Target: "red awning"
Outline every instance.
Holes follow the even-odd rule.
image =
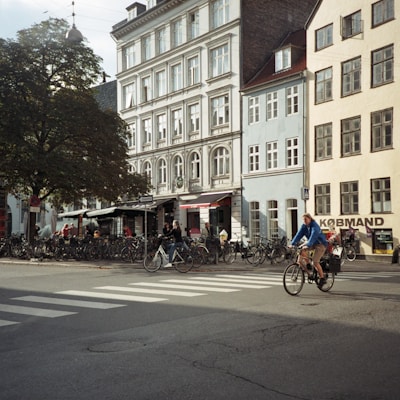
[[[231,197],[231,192],[227,193],[221,193],[205,194],[200,196],[196,199],[192,200],[189,201],[185,204],[180,205],[180,208],[186,209],[197,208],[207,208],[211,206],[219,206],[219,202],[227,197]]]

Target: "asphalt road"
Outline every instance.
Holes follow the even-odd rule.
[[[400,339],[399,302],[400,267],[359,261],[345,266],[345,272],[338,275],[330,293],[322,293],[313,285],[306,285],[300,295],[293,297],[286,294],[281,285],[282,266],[266,266],[256,270],[245,265],[206,267],[199,271],[181,274],[173,270],[164,270],[151,275],[141,268],[105,264],[101,265],[36,263],[11,263],[7,260],[0,260],[0,396],[1,400],[94,399],[283,399],[398,399],[400,381],[397,376],[400,362]]]

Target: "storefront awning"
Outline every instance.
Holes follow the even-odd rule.
[[[205,194],[200,196],[196,199],[192,200],[189,201],[185,204],[180,205],[180,208],[186,209],[197,208],[206,208],[210,207],[215,206],[215,207],[220,206],[219,202],[226,198],[231,196],[232,192],[226,192],[224,193],[217,193]]]
[[[109,218],[121,216],[121,215],[134,216],[143,214],[144,211],[150,211],[150,209],[146,210],[144,206],[112,206],[114,207],[103,208],[105,209],[94,210],[87,213],[87,217],[91,218],[95,217],[100,218],[105,217],[109,217]]]
[[[70,218],[77,217],[81,215],[85,217],[88,211],[89,213],[90,209],[86,208],[86,209],[75,210],[63,213],[58,214],[58,216],[56,217],[63,218]]]

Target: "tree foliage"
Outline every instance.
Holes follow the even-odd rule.
[[[13,193],[37,196],[54,203],[70,203],[91,196],[104,200],[115,201],[122,196],[135,197],[148,191],[148,185],[145,177],[128,172],[126,136],[126,126],[118,114],[110,110],[101,110],[94,97],[93,88],[101,74],[100,59],[84,42],[72,43],[64,39],[69,27],[65,20],[52,18],[18,32],[17,40],[0,40],[0,174],[4,175],[7,189]]]

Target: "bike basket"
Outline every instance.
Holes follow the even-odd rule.
[[[334,255],[331,255],[329,259],[329,271],[334,273],[341,272],[341,258],[338,257]]]

